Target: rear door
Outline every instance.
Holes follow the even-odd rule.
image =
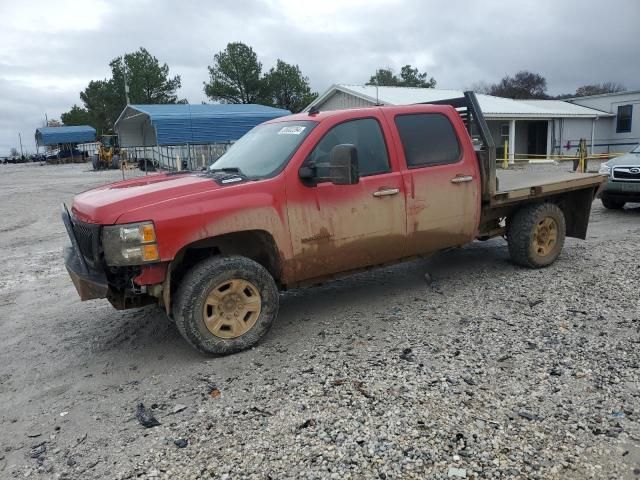
[[[389,136],[389,128],[377,111],[375,116],[353,119],[335,124],[320,125],[316,130],[323,132],[301,165],[327,164],[332,147],[341,144],[352,144],[357,148],[360,177],[359,183],[354,185],[335,185],[328,181],[306,183],[297,176],[297,169],[291,172],[287,182],[287,205],[294,257],[293,268],[297,281],[325,276],[362,267],[383,263],[402,257],[405,238],[406,221],[404,185],[395,150],[388,148],[385,136]],[[326,176],[327,172],[319,168],[317,176]]]
[[[403,113],[387,112],[389,122],[395,126],[394,134],[401,158],[402,170],[407,198],[407,234],[406,255],[417,255],[467,243],[473,240],[476,235],[480,211],[479,171],[474,151],[463,124],[457,113],[450,117],[443,106],[432,111]]]

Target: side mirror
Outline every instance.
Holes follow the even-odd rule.
[[[330,153],[330,159],[329,166],[330,174],[329,176],[332,183],[336,185],[351,185],[359,183],[358,157],[357,150],[355,146],[351,144],[342,144],[334,146]]]
[[[299,169],[299,178],[303,180],[310,181],[314,179],[315,177],[315,171],[313,167],[309,166],[304,166]]]

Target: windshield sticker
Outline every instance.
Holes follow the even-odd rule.
[[[278,135],[298,135],[302,133],[305,129],[307,127],[303,126],[290,126],[286,127],[283,127],[279,132],[278,130]]]

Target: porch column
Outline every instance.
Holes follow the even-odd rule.
[[[552,154],[552,130],[554,127],[553,121],[552,120],[548,120],[547,131],[546,153],[546,158],[549,159],[551,154]]]
[[[508,146],[509,164],[515,164],[515,147],[516,121],[513,119],[509,121],[509,142]]]

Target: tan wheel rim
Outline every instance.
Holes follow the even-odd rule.
[[[251,329],[255,324],[261,312],[261,297],[259,291],[251,282],[240,279],[233,279],[222,282],[212,289],[205,300],[203,311],[203,316],[206,327],[215,336],[227,339],[239,337]]]
[[[553,251],[557,243],[558,231],[558,227],[556,221],[551,217],[546,217],[536,224],[533,237],[533,247],[536,253],[541,256],[546,256]]]

